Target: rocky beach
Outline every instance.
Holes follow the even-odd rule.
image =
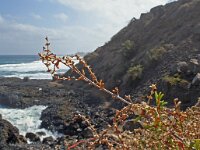
[[[2,133],[6,133],[1,135],[1,145],[7,148],[14,149],[31,149],[31,147],[35,147],[35,149],[53,149],[57,146],[62,146],[65,138],[70,142],[91,137],[93,133],[86,123],[81,118],[77,118],[78,115],[83,115],[87,116],[91,118],[92,124],[100,130],[108,125],[108,121],[110,123],[114,114],[114,110],[110,109],[105,109],[101,106],[96,105],[96,106],[85,103],[83,100],[88,95],[82,91],[74,91],[67,86],[61,82],[54,81],[48,80],[30,80],[15,78],[1,78],[0,86],[1,88],[0,100],[0,104],[4,107],[9,108],[14,108],[21,109],[28,108],[32,106],[46,106],[47,108],[43,110],[40,118],[41,122],[40,128],[43,128],[49,131],[55,132],[60,134],[59,138],[48,137],[40,139],[41,134],[45,134],[44,132],[40,133],[28,133],[24,136],[20,135],[19,130],[15,126],[11,124],[7,121],[1,118]],[[32,144],[26,144],[28,139]]]
[[[76,65],[82,75],[77,77],[76,68],[72,71],[61,68],[61,77],[67,78],[71,76],[70,81],[51,79],[51,75],[44,71],[45,66],[39,61],[34,59],[27,63],[11,64],[2,64],[0,69],[2,77],[0,77],[0,150],[40,150],[67,149],[68,146],[79,141],[83,141],[94,137],[93,127],[99,132],[111,125],[119,114],[120,109],[129,104],[140,107],[142,111],[135,112],[130,115],[128,110],[121,116],[127,119],[120,128],[125,134],[130,131],[136,131],[133,129],[146,129],[141,124],[142,121],[135,123],[131,120],[140,115],[146,119],[148,124],[155,120],[153,125],[148,127],[156,128],[169,122],[177,121],[173,117],[181,116],[180,123],[182,123],[187,115],[182,115],[187,113],[192,119],[198,124],[199,118],[192,118],[192,114],[199,115],[200,93],[200,10],[200,0],[179,0],[152,8],[149,12],[141,14],[139,19],[134,18],[122,29],[106,43],[84,57],[88,65],[80,64]],[[23,129],[23,136],[21,130],[15,123],[19,116],[23,119],[27,118],[28,125],[33,123],[32,131]],[[54,65],[62,59],[69,64],[73,64],[64,57],[60,58],[46,52],[47,55],[40,55],[43,61],[51,61],[50,57],[52,56]],[[154,97],[147,95],[150,91],[149,85],[154,88],[151,93],[157,91],[165,94],[155,93],[155,99],[152,103],[147,105],[147,99],[154,99]],[[114,139],[121,138],[117,133],[110,142],[116,142],[113,147],[120,143],[124,143]],[[163,122],[158,123],[162,118],[157,114],[162,111],[167,116]],[[119,95],[124,96],[128,102],[126,103],[116,100]],[[185,129],[182,133],[189,136],[188,129],[189,123],[186,122]],[[96,85],[97,89],[86,83],[90,78]],[[15,118],[9,121],[3,117],[6,113]],[[180,141],[184,144],[183,140],[179,137],[181,134],[170,137]],[[192,131],[196,134],[195,140],[199,140],[199,130]],[[109,90],[114,93],[109,95],[103,92],[104,88]],[[96,145],[97,149],[101,150],[108,148],[101,145]],[[10,110],[21,111],[13,115]],[[94,76],[93,71],[99,79],[93,80]],[[167,135],[172,135],[170,130],[166,131]],[[48,48],[49,44],[47,39],[46,47]],[[24,118],[19,113],[26,114]],[[83,77],[90,75],[87,80]],[[144,114],[152,109],[152,112]],[[155,139],[155,143],[161,139]],[[191,145],[195,141],[189,141]],[[79,147],[85,150],[86,147]],[[143,140],[139,140],[136,145]],[[91,65],[92,71],[89,71]],[[161,100],[164,95],[164,101]],[[171,115],[172,118],[166,118]],[[150,135],[154,136],[152,131]],[[163,144],[164,148],[167,142]],[[156,110],[154,115],[151,114]],[[30,75],[31,79],[26,75]],[[32,114],[33,111],[38,112]],[[18,121],[18,125],[22,122]],[[129,102],[126,98],[129,97]],[[30,67],[28,71],[25,70]]]

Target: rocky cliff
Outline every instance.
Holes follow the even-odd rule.
[[[98,48],[93,52],[84,57],[92,67],[97,76],[105,81],[107,88],[111,89],[117,85],[120,89],[122,94],[126,94],[130,93],[136,99],[140,99],[147,90],[149,85],[153,83],[157,83],[160,89],[166,94],[165,98],[169,101],[169,105],[173,103],[173,99],[179,97],[183,104],[183,108],[193,105],[197,100],[200,95],[200,84],[199,82],[200,78],[198,73],[200,72],[200,12],[200,0],[180,0],[175,2],[169,3],[164,6],[158,6],[150,10],[150,12],[141,14],[140,18],[138,19],[133,18],[128,25],[111,38],[111,40],[104,45]]]

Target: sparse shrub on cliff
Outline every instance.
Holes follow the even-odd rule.
[[[134,44],[134,42],[129,40],[126,40],[122,45],[124,49],[129,50],[133,48]]]
[[[127,57],[131,56],[130,55],[133,51],[135,45],[134,41],[126,40],[123,44],[122,42],[122,47],[121,51],[123,55],[123,56]]]
[[[166,51],[166,49],[164,47],[160,46],[161,47],[157,47],[150,49],[151,50],[147,53],[150,60],[154,60],[155,61],[159,60]]]
[[[142,72],[143,72],[143,68],[142,65],[135,65],[137,66],[133,66],[128,69],[127,73],[131,76],[132,80],[135,80],[141,78]]]
[[[162,78],[162,80],[168,83],[173,86],[174,85],[179,85],[177,84],[181,85],[188,84],[188,81],[184,79],[181,78],[180,75],[178,75],[174,74],[176,75],[172,76],[167,75]]]
[[[85,120],[90,127],[93,132],[93,137],[76,142],[71,145],[65,145],[66,149],[68,150],[76,148],[78,149],[80,145],[86,149],[95,149],[102,145],[107,149],[130,150],[141,150],[145,149],[149,150],[153,149],[158,150],[189,150],[193,149],[195,150],[199,150],[200,146],[200,107],[195,107],[189,108],[185,111],[181,111],[180,108],[181,102],[175,99],[173,108],[169,108],[165,107],[166,103],[163,99],[164,94],[162,92],[158,92],[156,85],[154,84],[150,85],[151,90],[149,95],[146,97],[146,101],[139,103],[133,103],[130,95],[126,95],[122,98],[119,94],[119,89],[116,87],[111,90],[106,89],[103,81],[98,79],[94,73],[91,68],[82,58],[77,55],[75,57],[78,62],[79,60],[79,65],[82,65],[82,68],[78,69],[75,65],[73,58],[68,56],[59,57],[52,53],[49,49],[49,43],[46,37],[47,43],[43,53],[40,53],[39,55],[43,62],[47,67],[49,72],[58,80],[73,80],[77,81],[80,80],[84,81],[89,84],[112,96],[113,98],[123,102],[126,106],[120,110],[116,110],[116,113],[113,119],[113,123],[107,128],[103,130],[98,132],[90,122],[91,121],[83,116],[78,116]],[[56,70],[58,69],[60,64],[63,64],[70,68],[74,72],[79,76],[77,78],[73,77],[61,77],[55,74]],[[122,127],[127,120],[135,114],[136,118],[131,120],[136,123],[139,123],[142,127],[138,128],[131,132],[129,131],[124,131]],[[132,68],[130,72],[137,72],[136,76],[140,75],[142,71],[141,64]],[[151,103],[155,101],[156,105],[152,107]],[[89,72],[89,74],[85,75],[85,71]],[[152,58],[158,58],[157,56]]]

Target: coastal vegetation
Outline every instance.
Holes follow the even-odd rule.
[[[150,49],[149,53],[148,51],[148,56],[150,60],[154,60],[155,61],[159,60],[166,51],[166,49],[165,48],[161,46],[162,47],[157,47]]]
[[[127,51],[132,49],[134,45],[134,42],[130,41],[131,40],[126,40],[122,45],[124,49],[128,50]]]
[[[180,75],[176,74],[173,76],[171,76],[167,75],[163,77],[163,80],[173,86],[174,85],[179,85],[177,84],[183,85],[184,84],[188,84],[188,81],[184,79],[181,78]]]
[[[90,138],[80,140],[70,145],[66,144],[65,146],[68,150],[76,148],[91,149],[101,148],[125,150],[132,149],[130,150],[147,149],[152,149],[159,150],[168,149],[175,150],[173,149],[188,150],[192,149],[199,150],[200,148],[200,135],[199,131],[200,127],[200,109],[197,105],[182,111],[180,108],[181,102],[174,98],[174,106],[171,108],[166,107],[167,101],[164,100],[164,94],[158,91],[157,87],[154,83],[150,86],[151,90],[149,95],[145,96],[145,100],[139,103],[135,103],[130,95],[120,96],[118,87],[115,87],[111,90],[107,89],[103,80],[97,78],[91,67],[87,63],[84,59],[77,55],[73,57],[68,56],[58,57],[49,50],[50,43],[46,37],[46,46],[43,52],[39,54],[42,61],[54,78],[61,81],[68,80],[83,81],[110,95],[116,100],[122,102],[124,107],[122,109],[116,110],[112,123],[106,128],[99,131],[92,124],[88,118],[82,115],[78,115],[78,118],[80,118],[86,122],[92,132],[92,137]],[[77,76],[59,76],[56,72],[61,64],[63,64],[70,68]],[[129,72],[134,75],[134,79],[142,74],[142,66],[138,65],[131,68]],[[173,84],[180,82],[179,77],[165,77],[166,80]],[[128,121],[134,129],[131,131],[124,128],[124,127]],[[160,52],[163,52],[162,48],[153,52],[157,51],[155,59],[160,57]],[[76,66],[74,60],[79,61],[79,66]]]
[[[127,58],[127,57],[131,57],[130,56],[133,52],[134,47],[135,45],[134,41],[128,40],[126,40],[123,44],[122,42],[122,47],[121,51],[123,55],[123,56]]]
[[[143,70],[143,69],[142,65],[135,65],[137,66],[133,66],[128,69],[128,73],[131,77],[133,81],[137,79],[141,78],[141,77]]]
[[[78,55],[69,55],[74,51],[70,51],[68,56],[61,56],[54,54],[50,51],[48,38],[46,38],[46,44],[43,52],[39,54],[41,59],[45,65],[43,67],[36,57],[32,58],[25,64],[27,56],[1,56],[0,59],[3,64],[0,70],[0,74],[5,77],[0,78],[0,104],[6,107],[6,113],[0,113],[0,150],[15,150],[19,149],[34,150],[50,150],[54,149],[59,150],[93,149],[102,150],[107,149],[116,150],[169,150],[199,150],[200,140],[200,33],[200,0],[178,0],[167,4],[154,7],[149,12],[143,13],[138,19],[134,18],[123,28],[119,31],[104,44],[97,47],[93,52],[87,53],[75,53]],[[81,40],[73,38],[67,38],[69,41],[64,42],[65,38],[74,34],[67,35],[61,34],[64,39],[54,37],[55,34],[49,33],[53,42],[66,43],[64,49],[68,49],[73,42],[76,46],[91,44],[91,49],[97,38],[90,41],[85,38]],[[17,108],[21,113],[21,109],[30,108],[35,105],[45,107],[39,114],[34,113],[36,110],[31,109],[31,118],[37,116],[36,120],[29,118],[26,112],[25,117],[20,115],[23,121],[18,120],[19,113],[14,112],[10,113],[10,108]],[[30,132],[27,128],[19,129],[22,127],[21,122],[27,127],[35,126],[37,121],[39,121],[37,128]],[[10,123],[3,116],[9,114],[16,121]],[[94,23],[90,24],[92,30],[95,30]],[[86,33],[85,37],[95,35]],[[9,63],[19,59],[16,64]],[[48,73],[43,71],[46,65]],[[85,49],[85,45],[79,49],[81,50]],[[38,132],[41,128],[44,132]],[[97,32],[95,36],[100,37]],[[60,31],[55,35],[60,35]],[[112,28],[106,28],[107,31]],[[30,123],[31,119],[34,123]]]

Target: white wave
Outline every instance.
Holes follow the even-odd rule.
[[[17,77],[23,79],[25,77],[29,77],[31,79],[52,79],[52,77],[50,73],[38,73],[30,74],[26,73],[28,74],[24,73],[16,73],[18,74],[10,75],[4,75],[4,77]]]
[[[17,77],[21,78],[28,77],[31,79],[52,79],[50,73],[46,72],[47,70],[46,66],[40,61],[35,61],[30,63],[12,64],[8,64],[0,65],[0,73],[3,72],[7,72],[2,76],[7,77]],[[60,68],[58,71],[59,73],[63,73],[67,71],[68,69],[67,67],[62,64],[61,63]]]
[[[2,114],[2,118],[9,121],[12,125],[16,126],[19,130],[20,134],[26,136],[24,135],[28,132],[36,133],[37,132],[41,132],[41,131],[46,133],[46,135],[41,137],[41,139],[45,138],[46,137],[51,136],[55,139],[57,137],[62,136],[56,133],[52,133],[52,132],[45,129],[39,129],[41,122],[40,118],[41,116],[42,111],[48,107],[44,106],[33,106],[25,109],[15,109],[1,108],[0,106],[0,114]]]
[[[0,65],[0,71],[8,71],[21,72],[40,71],[46,71],[47,69],[45,65],[40,61],[36,61],[29,63],[13,64],[8,64]],[[67,69],[67,67],[61,64],[60,67],[60,69]]]

